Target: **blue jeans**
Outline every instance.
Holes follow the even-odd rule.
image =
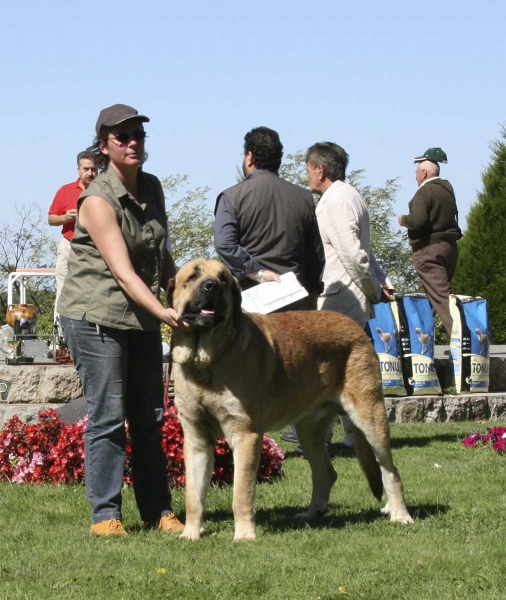
[[[125,448],[126,444],[125,419],[129,424],[131,451],[131,466],[135,497],[143,521],[152,521],[172,511],[166,472],[166,460],[162,448],[160,427],[163,420],[163,369],[160,331],[120,330],[96,325],[85,320],[74,320],[61,316],[61,322],[67,343],[82,382],[88,406],[88,423],[85,438],[85,472],[86,494],[92,506],[92,522],[96,523],[110,519],[121,519],[121,493],[125,464]]]

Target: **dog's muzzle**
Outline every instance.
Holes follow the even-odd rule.
[[[222,320],[226,309],[226,301],[224,297],[222,283],[216,279],[210,278],[201,282],[195,292],[193,297],[187,304],[183,313],[183,319],[194,326],[212,327]]]

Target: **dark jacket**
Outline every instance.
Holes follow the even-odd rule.
[[[419,187],[409,205],[409,214],[403,217],[402,222],[408,229],[409,242],[414,250],[442,241],[455,241],[461,238],[462,234],[457,221],[458,213],[454,191],[452,186],[448,181],[437,178]]]
[[[262,267],[282,274],[292,270],[303,286],[310,292],[321,290],[321,278],[325,262],[324,253],[315,213],[315,209],[312,194],[307,190],[284,180],[275,173],[258,169],[240,183],[226,190],[218,196],[215,213],[219,210],[221,198],[225,198],[232,208],[237,218],[237,243]],[[248,270],[240,272],[243,265],[229,264],[232,253],[220,252],[220,231],[215,231],[218,252],[224,261],[240,279],[244,279]]]

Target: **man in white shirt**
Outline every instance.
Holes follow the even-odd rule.
[[[349,156],[342,147],[330,142],[316,143],[308,149],[305,157],[308,181],[312,192],[321,196],[316,211],[318,223],[324,247],[326,263],[323,275],[324,289],[318,300],[318,310],[331,310],[345,314],[364,327],[368,320],[374,316],[373,305],[381,301],[393,301],[392,297],[387,290],[392,287],[370,250],[370,229],[369,214],[364,200],[354,187],[344,182]],[[347,416],[341,419],[346,433],[342,445],[353,449],[352,425]]]

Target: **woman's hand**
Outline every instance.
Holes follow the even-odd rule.
[[[184,321],[182,316],[177,313],[174,309],[170,308],[166,308],[160,316],[161,320],[170,326],[174,329],[183,330],[187,329],[191,326],[186,322]]]

